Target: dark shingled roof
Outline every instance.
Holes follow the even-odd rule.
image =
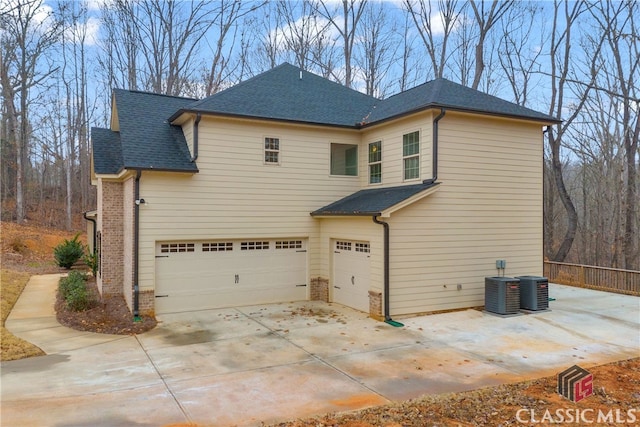
[[[114,95],[118,116],[120,131],[116,132],[95,128],[91,131],[94,150],[94,165],[96,173],[116,173],[123,169],[137,169],[198,172],[196,164],[192,161],[181,127],[168,124],[168,117],[183,106],[192,102],[193,99],[182,98],[141,92],[115,89]],[[116,170],[114,161],[119,158],[121,162]],[[105,162],[100,157],[109,156],[109,160]],[[119,134],[119,139],[114,135],[109,135],[108,132]],[[120,151],[119,156],[108,151]],[[107,170],[110,172],[99,172],[98,170]],[[114,144],[117,138],[120,144]]]
[[[96,174],[116,174],[120,172],[123,167],[122,150],[119,132],[114,132],[108,129],[96,128],[91,128],[91,134],[93,145],[94,170]]]
[[[288,64],[284,64],[200,101],[189,99],[134,91],[114,90],[114,101],[118,111],[119,132],[96,128],[92,129],[95,172],[113,174],[125,169],[138,169],[197,172],[197,165],[192,161],[181,127],[169,124],[185,112],[194,112],[345,127],[356,129],[429,108],[443,108],[533,120],[544,123],[558,123],[555,118],[443,79],[437,79],[383,100],[369,96]]]
[[[306,71],[301,72],[299,68],[287,63],[284,63],[268,71],[195,103],[188,105],[184,110],[198,112],[280,120],[326,125],[354,127],[368,115],[377,99],[359,92]],[[178,111],[170,120],[175,119],[182,111]]]
[[[409,113],[430,108],[448,108],[456,110],[503,116],[507,116],[547,122],[558,122],[558,120],[550,116],[467,87],[450,81],[443,78],[439,78],[413,88],[383,100],[375,106],[367,121],[368,124],[372,124]]]
[[[348,216],[368,216],[379,215],[384,211],[424,191],[439,185],[438,183],[422,183],[418,184],[381,188],[367,189],[361,190],[330,204],[311,213],[312,216],[327,216],[331,215]]]
[[[550,116],[441,78],[429,82],[383,100],[366,95],[306,71],[301,72],[298,67],[285,63],[268,71],[209,97],[190,104],[172,116],[170,121],[186,111],[279,120],[337,126],[356,127],[370,125],[409,113],[429,108],[444,108],[502,116],[507,116],[552,123],[560,121]]]

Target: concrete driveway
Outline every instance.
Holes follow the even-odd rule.
[[[162,315],[157,328],[139,336],[114,336],[77,332],[56,324],[52,306],[58,275],[33,277],[7,322],[9,330],[41,347],[48,356],[2,363],[1,426],[163,426],[175,423],[193,422],[209,426],[256,425],[329,412],[357,409],[432,393],[460,391],[554,374],[576,363],[584,367],[640,356],[640,298],[551,284],[551,311],[504,318],[472,310],[400,319],[406,326],[400,329],[370,319],[361,313],[336,304],[306,302],[255,306]]]

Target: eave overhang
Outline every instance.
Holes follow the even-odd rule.
[[[423,183],[401,186],[369,189],[361,190],[317,210],[310,213],[313,218],[359,217],[369,217],[373,216],[385,218],[390,217],[393,213],[410,205],[436,192],[440,187],[440,183]]]

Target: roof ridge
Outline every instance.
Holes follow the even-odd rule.
[[[193,97],[181,96],[171,95],[140,90],[126,89],[118,88],[114,88],[112,92],[125,92],[137,94],[149,95],[169,98],[178,99],[191,100],[196,101],[199,99]]]

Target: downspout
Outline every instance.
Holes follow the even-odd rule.
[[[191,158],[191,162],[195,162],[197,160],[198,156],[198,152],[199,132],[199,124],[201,120],[202,116],[199,112],[198,114],[197,112],[196,117],[194,124],[193,133],[193,155]]]
[[[374,223],[382,225],[384,230],[383,247],[384,255],[383,253],[384,275],[383,293],[384,305],[384,322],[395,327],[401,327],[405,325],[391,319],[390,314],[389,293],[390,281],[389,258],[390,260],[389,239],[389,223],[379,220],[377,214],[372,217]]]
[[[440,114],[433,120],[432,133],[433,138],[432,145],[433,152],[432,157],[432,164],[433,178],[423,181],[424,184],[433,184],[437,181],[438,175],[438,122],[445,116],[446,112],[445,108],[441,108]]]
[[[139,278],[139,220],[140,212],[139,214],[140,204],[145,202],[140,199],[140,180],[142,171],[137,169],[134,184],[134,231],[134,255],[133,278],[134,282],[133,309],[134,322],[142,321],[139,314],[139,286],[138,282]]]
[[[83,215],[84,219],[88,221],[93,223],[93,234],[92,238],[93,242],[93,254],[95,254],[97,249],[96,244],[97,246],[97,224],[96,220],[91,218],[87,217],[88,212],[84,212]]]

